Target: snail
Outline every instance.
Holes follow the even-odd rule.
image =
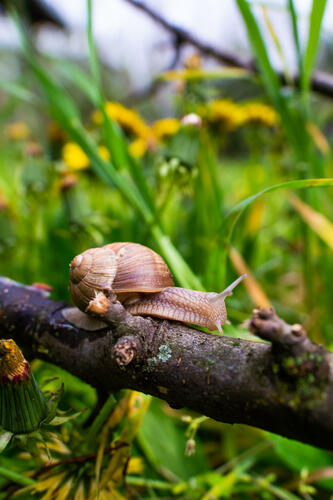
[[[175,287],[172,276],[164,260],[155,252],[149,248],[137,243],[122,242],[109,244],[102,247],[89,249],[75,257],[70,264],[70,291],[74,302],[78,309],[84,312],[93,312],[90,306],[99,298],[110,300],[116,299],[121,302],[127,311],[133,315],[150,316],[183,322],[205,327],[210,331],[218,330],[222,334],[222,325],[227,322],[227,316],[226,307],[224,302],[226,297],[232,295],[232,291],[246,275],[241,276],[220,293],[205,292]],[[92,330],[107,326],[94,318],[89,319],[87,314],[82,315],[77,309],[66,309],[63,313],[67,319],[79,327]]]

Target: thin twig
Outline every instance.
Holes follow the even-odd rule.
[[[162,16],[142,2],[135,0],[125,0],[133,6],[144,12],[156,22],[169,32],[177,37],[179,43],[188,43],[196,47],[199,51],[208,56],[212,57],[229,66],[240,67],[250,70],[254,70],[253,60],[245,60],[234,54],[227,51],[221,51],[197,38],[192,34],[180,27],[169,22]]]
[[[202,53],[213,58],[223,64],[234,67],[244,68],[254,73],[258,73],[258,68],[253,60],[245,59],[231,52],[218,49],[194,36],[194,35],[180,27],[168,21],[162,16],[142,2],[138,0],[124,0],[128,3],[145,13],[166,30],[174,35],[182,44],[187,43],[197,48]],[[313,75],[311,83],[312,90],[328,97],[333,97],[333,75],[321,71],[317,71]],[[295,86],[299,87],[299,75],[293,75],[291,80]],[[283,84],[287,84],[284,73],[277,71],[278,76]]]
[[[61,465],[80,464],[84,463],[92,459],[96,459],[97,453],[93,453],[87,455],[75,457],[70,457],[51,463],[45,465],[34,473],[32,477],[36,478],[43,473]],[[114,446],[109,447],[104,450],[104,456],[126,446],[129,446],[129,443],[121,442]]]

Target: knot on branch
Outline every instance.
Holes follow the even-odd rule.
[[[139,339],[133,336],[126,336],[119,338],[115,345],[113,351],[114,356],[117,363],[120,367],[126,366],[132,362],[139,354],[141,349],[141,343]]]
[[[323,346],[316,344],[309,339],[305,330],[302,325],[298,324],[290,325],[277,316],[273,308],[261,308],[254,310],[249,324],[249,328],[251,332],[265,340],[271,341],[272,345],[272,353],[278,363],[277,372],[280,367],[288,376],[297,378],[310,377],[310,382],[313,382],[327,379],[329,372],[329,362],[327,352]]]

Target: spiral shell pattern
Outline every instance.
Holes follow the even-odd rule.
[[[77,307],[84,312],[88,306],[90,301],[95,297],[97,292],[111,292],[113,283],[117,269],[117,261],[115,253],[111,250],[103,248],[90,249],[76,256],[72,261],[70,265],[70,291],[74,302]]]
[[[140,294],[156,292],[160,291],[167,287],[174,286],[172,276],[165,262],[157,253],[145,246],[134,243],[123,242],[109,244],[99,248],[89,249],[75,257],[70,265],[70,291],[75,305],[81,310],[85,312],[91,300],[95,298],[98,292],[104,292],[107,296],[111,293],[115,294],[121,302],[130,302],[137,299]]]

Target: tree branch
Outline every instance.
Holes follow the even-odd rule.
[[[225,64],[236,67],[241,67],[250,70],[254,69],[253,61],[245,60],[234,54],[227,51],[222,51],[200,40],[186,30],[169,22],[162,16],[142,2],[138,0],[125,0],[130,4],[145,13],[166,30],[177,38],[178,42],[184,43],[188,43],[196,47],[200,52],[217,60]]]
[[[20,285],[6,278],[0,278],[0,336],[15,340],[29,358],[38,357],[60,366],[100,390],[110,391],[128,388],[151,394],[165,400],[174,408],[186,407],[224,422],[248,424],[324,448],[333,450],[333,391],[332,354],[321,346],[311,342],[301,327],[288,325],[275,315],[274,311],[265,309],[255,310],[249,328],[263,337],[271,340],[272,344],[218,336],[193,329],[175,322],[131,316],[119,303],[111,304],[104,318],[108,323],[108,327],[98,331],[87,331],[74,327],[65,320],[62,311],[68,304],[48,299],[42,289]]]
[[[220,63],[235,67],[243,68],[257,74],[259,72],[254,60],[245,59],[235,54],[228,51],[223,51],[212,46],[195,37],[195,36],[182,28],[169,22],[162,16],[139,0],[124,0],[145,13],[166,30],[175,36],[178,43],[187,43],[197,48],[202,53],[219,61]],[[333,97],[333,75],[323,72],[318,71],[312,76],[311,86],[312,90],[328,97]],[[287,83],[282,72],[276,71],[283,85]],[[293,78],[294,85],[298,87],[300,83],[299,78],[296,74]]]

